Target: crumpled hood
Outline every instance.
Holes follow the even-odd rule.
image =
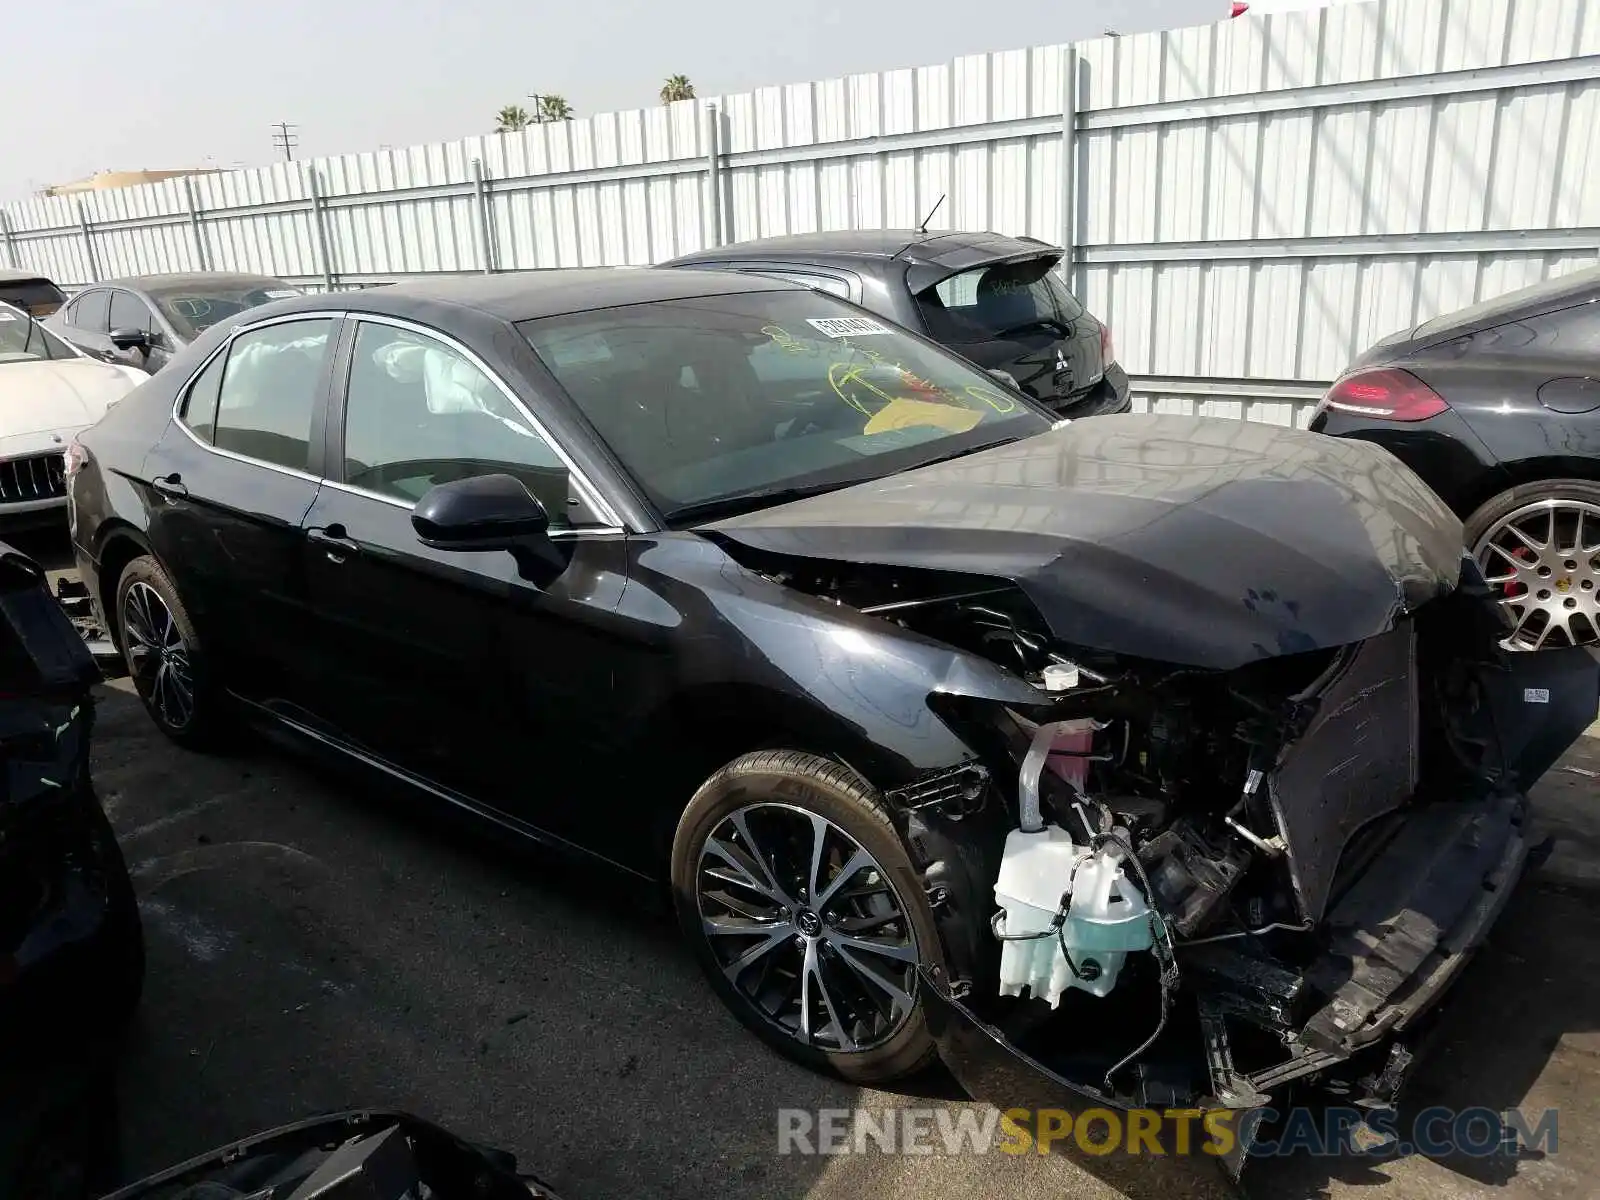
[[[88,358],[74,358],[49,361],[0,363],[0,437],[56,430],[75,430],[99,420],[109,405],[129,393],[145,377],[133,378],[133,371]]]
[[[1131,415],[1088,418],[1030,439],[827,494],[713,523],[705,527],[753,549],[805,558],[965,572],[1013,581],[1028,595],[1055,636],[1066,643],[1178,664],[1228,670],[1258,659],[1352,643],[1383,633],[1400,615],[1454,588],[1463,564],[1462,525],[1438,498],[1389,452],[1368,443],[1229,419]]]

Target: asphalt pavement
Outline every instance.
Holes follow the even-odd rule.
[[[792,1067],[753,1038],[711,997],[655,894],[605,873],[504,844],[393,788],[260,741],[218,758],[182,751],[159,737],[123,679],[102,688],[94,756],[96,781],[136,877],[150,950],[146,995],[125,1059],[121,1097],[124,1170],[131,1179],[250,1132],[317,1112],[357,1106],[401,1107],[508,1150],[573,1200],[648,1197],[1095,1197],[1123,1195],[1060,1155],[802,1157],[776,1153],[778,1109],[940,1107],[978,1110],[935,1075],[907,1094],[865,1091]],[[1246,1177],[1251,1196],[1306,1200],[1318,1197],[1572,1199],[1594,1195],[1600,1154],[1600,726],[1536,790],[1543,822],[1558,839],[1554,854],[1524,880],[1490,942],[1459,981],[1406,1105],[1560,1108],[1559,1152],[1487,1159],[1308,1159],[1254,1163]],[[528,763],[529,787],[538,787],[539,763]]]

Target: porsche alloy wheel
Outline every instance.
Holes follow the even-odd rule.
[[[1504,643],[1510,649],[1529,650],[1600,643],[1600,504],[1570,496],[1536,500],[1515,508],[1496,519],[1476,541],[1472,552],[1512,620],[1513,630]]]
[[[825,1051],[854,1053],[882,1045],[901,1028],[915,1003],[917,952],[916,937],[884,868],[845,831],[821,815],[785,804],[757,804],[738,809],[722,821],[701,847],[696,895],[704,934],[727,979],[755,1010],[788,1036]]]

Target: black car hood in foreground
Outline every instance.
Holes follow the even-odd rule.
[[[1389,629],[1398,616],[1455,587],[1463,564],[1461,523],[1418,478],[1380,447],[1296,430],[1217,418],[1128,415],[1097,417],[1009,445],[705,526],[755,550],[821,560],[956,572],[1010,580],[1025,592],[1056,637],[1069,644],[1179,664],[1227,670],[1255,660],[1362,641]]]

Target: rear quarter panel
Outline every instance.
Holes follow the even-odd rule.
[[[1600,411],[1566,415],[1548,410],[1538,399],[1539,388],[1548,380],[1566,374],[1570,366],[1533,359],[1474,357],[1446,361],[1431,357],[1401,364],[1446,398],[1460,427],[1454,432],[1462,448],[1483,463],[1494,465],[1451,502],[1464,515],[1507,488],[1538,478],[1569,477],[1600,479]]]

